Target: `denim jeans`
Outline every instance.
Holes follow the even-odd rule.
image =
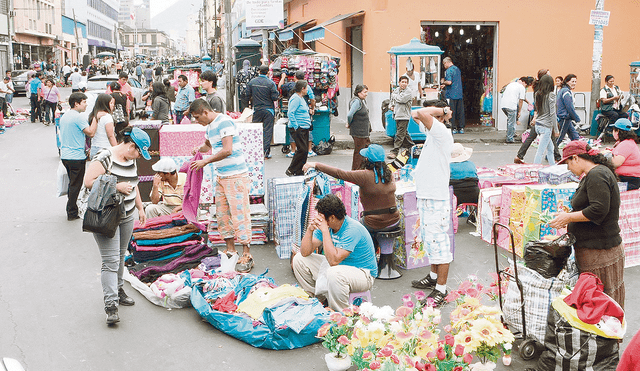
[[[118,294],[118,289],[122,287],[124,282],[123,278],[125,253],[132,235],[134,223],[133,216],[126,217],[122,220],[114,237],[110,238],[100,234],[94,233],[94,238],[98,246],[100,253],[102,262],[101,267],[101,280],[105,307],[115,304],[119,305]]]
[[[506,141],[511,142],[515,141],[514,137],[516,132],[516,125],[517,111],[515,110],[510,109],[506,108],[502,108],[502,110],[505,114],[507,117],[507,136]]]
[[[550,166],[555,164],[554,157],[554,145],[552,139],[552,129],[540,125],[536,125],[535,130],[540,140],[539,144],[534,161],[534,164],[542,164],[542,160],[545,155]]]
[[[573,124],[571,118],[561,118],[559,121],[560,130],[559,137],[555,140],[558,145],[563,141],[564,137],[568,134],[571,141],[580,139],[580,137]]]

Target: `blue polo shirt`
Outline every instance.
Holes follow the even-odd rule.
[[[453,83],[446,87],[445,98],[452,99],[463,99],[463,91],[461,81],[461,73],[458,67],[453,65],[445,71],[445,80]]]
[[[176,100],[174,106],[174,111],[185,111],[189,108],[191,103],[195,100],[195,90],[191,86],[187,84],[184,88],[179,89],[176,95]]]
[[[61,159],[68,160],[86,160],[85,145],[85,135],[83,130],[89,126],[86,115],[83,115],[76,110],[72,109],[62,115],[59,122],[60,130],[60,140],[61,144],[60,153]]]
[[[32,79],[30,83],[30,93],[33,94],[37,94],[39,88],[42,88],[42,83],[40,79],[36,77]]]
[[[377,265],[373,241],[367,229],[359,222],[347,216],[346,216],[340,229],[336,232],[330,229],[332,240],[335,247],[349,251],[350,253],[339,265],[346,265],[369,270],[372,277],[377,277]],[[322,233],[318,228],[313,232],[313,237],[321,241],[323,240]]]

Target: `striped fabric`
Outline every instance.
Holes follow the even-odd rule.
[[[208,125],[206,129],[206,139],[208,139],[212,147],[212,153],[214,154],[222,150],[222,138],[232,136],[233,140],[232,155],[214,163],[219,176],[223,178],[248,172],[248,168],[246,164],[242,143],[240,139],[240,134],[235,124],[229,116],[223,115],[218,115],[215,120]]]
[[[139,182],[135,160],[131,160],[123,162],[119,162],[112,158],[112,154],[110,148],[102,149],[91,162],[98,161],[102,164],[106,171],[109,171],[117,177],[117,182],[128,182],[134,187],[132,191],[129,195],[125,195],[125,200],[126,218],[132,215],[135,208],[136,190],[136,186]]]

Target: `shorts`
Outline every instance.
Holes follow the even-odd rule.
[[[451,219],[451,206],[449,200],[441,200],[425,199],[417,198],[417,206],[420,218],[421,232],[421,236],[430,264],[447,264],[453,261],[453,255],[451,251],[451,245],[448,233],[450,229]]]

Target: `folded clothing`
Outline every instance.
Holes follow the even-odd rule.
[[[178,243],[190,240],[194,240],[201,239],[200,232],[196,233],[189,233],[184,235],[154,240],[135,240],[135,243],[139,246],[160,246],[170,244]]]
[[[130,272],[144,283],[151,283],[161,276],[166,273],[177,273],[187,269],[194,268],[198,266],[203,258],[214,255],[216,252],[211,248],[204,244],[199,244],[192,246],[185,248],[181,255],[176,258],[171,259],[166,265],[152,265],[138,270],[134,267],[130,268]]]
[[[134,223],[134,232],[141,231],[156,229],[160,227],[174,223],[174,225],[183,225],[189,223],[181,212],[168,215],[164,215],[152,218],[147,219],[144,225],[142,227],[137,219]]]
[[[201,230],[192,224],[187,224],[164,229],[159,229],[136,232],[133,233],[133,237],[136,241],[145,240],[157,240],[180,236],[185,235],[191,233],[195,233]]]

